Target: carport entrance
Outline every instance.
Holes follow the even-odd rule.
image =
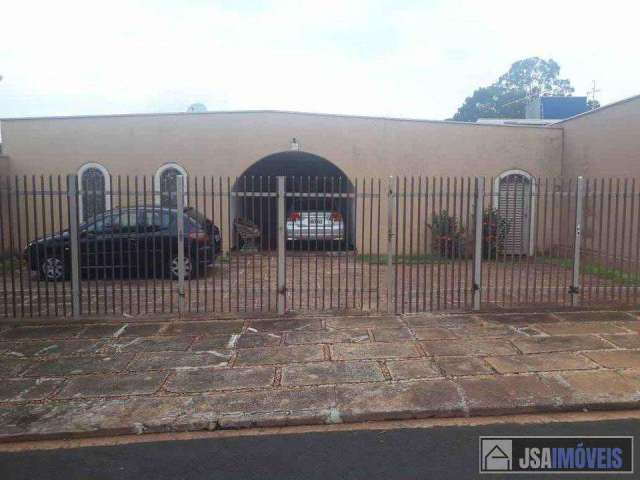
[[[349,247],[355,244],[354,206],[352,197],[342,197],[338,194],[354,193],[353,185],[341,169],[325,158],[310,153],[297,151],[285,151],[266,156],[249,167],[236,181],[233,187],[234,196],[231,207],[232,218],[248,220],[259,227],[261,234],[258,242],[261,250],[274,250],[276,246],[277,223],[276,176],[286,176],[286,215],[289,216],[295,212],[322,212],[338,214],[343,220],[347,239],[343,245],[329,245],[325,242],[309,241],[303,248],[323,249],[342,248],[345,243]],[[235,234],[235,247],[241,246],[242,240]],[[298,242],[289,242],[290,248],[299,246]]]

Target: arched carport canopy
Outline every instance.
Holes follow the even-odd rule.
[[[352,187],[347,177],[341,169],[328,160],[320,156],[306,152],[296,151],[285,151],[283,152],[275,153],[262,158],[249,167],[241,176],[238,181],[245,177],[249,179],[252,177],[271,177],[282,176],[299,179],[301,177],[305,179],[319,177],[334,178],[337,184],[339,177],[345,181],[345,186]]]
[[[291,195],[286,198],[286,214],[296,211],[333,211],[340,212],[345,220],[345,227],[352,232],[351,221],[353,206],[353,198],[336,198],[332,194],[353,192],[353,184],[339,167],[323,157],[306,152],[296,151],[285,151],[266,156],[254,163],[236,180],[233,189],[236,194],[233,208],[234,218],[242,217],[250,220],[261,228],[261,244],[264,249],[275,248],[275,241],[277,230],[277,206],[275,197],[265,197],[260,194],[277,192],[277,176],[286,176],[286,192]]]

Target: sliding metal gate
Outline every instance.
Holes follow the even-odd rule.
[[[176,177],[156,186],[154,177],[111,177],[110,182],[79,182],[76,176],[0,178],[0,247],[1,253],[0,314],[7,317],[43,317],[79,315],[126,315],[241,312],[378,311],[394,313],[502,308],[526,306],[637,305],[640,285],[640,187],[634,179],[590,179],[534,178],[519,174],[496,179],[480,177],[404,177],[351,179],[322,177]],[[62,269],[63,277],[52,281],[46,274]]]

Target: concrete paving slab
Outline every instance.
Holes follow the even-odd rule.
[[[629,321],[620,321],[616,322],[616,326],[620,326],[629,331],[635,333],[640,334],[640,320],[631,320]]]
[[[568,320],[589,322],[590,321],[599,321],[610,322],[624,320],[629,320],[633,318],[633,316],[626,312],[620,311],[587,311],[585,312],[558,312],[556,315],[563,319]]]
[[[339,361],[337,362],[325,362],[306,364],[297,364],[287,365],[282,368],[282,377],[281,382],[283,386],[295,386],[352,383],[384,381],[385,378],[377,362],[371,361],[351,361],[347,362]]]
[[[405,326],[402,322],[399,317],[391,316],[364,316],[360,317],[335,317],[325,319],[326,327],[330,329],[344,329],[367,328],[399,328]]]
[[[251,320],[247,328],[249,332],[256,333],[263,333],[268,332],[273,333],[289,331],[300,331],[319,330],[323,328],[321,320],[310,318],[305,318],[301,319],[280,319],[258,320]]]
[[[84,326],[76,325],[72,326],[68,325],[45,325],[41,326],[20,326],[14,327],[2,332],[1,338],[7,340],[13,340],[62,339],[66,339],[74,337],[80,333],[84,328]]]
[[[577,372],[563,372],[544,374],[545,381],[561,393],[562,403],[565,409],[573,409],[577,407],[585,409],[598,408],[616,409],[621,408],[638,408],[640,404],[640,381],[629,376],[625,376],[613,371],[604,371]]]
[[[79,375],[99,373],[114,373],[124,371],[133,358],[133,354],[115,354],[113,355],[103,355],[87,356],[65,357],[35,363],[22,375],[28,377],[61,377],[71,375]]]
[[[335,360],[379,359],[390,358],[406,358],[419,357],[420,355],[415,345],[411,342],[389,342],[387,343],[381,342],[379,343],[345,344],[336,344],[331,346],[331,358]]]
[[[16,377],[22,373],[30,367],[36,364],[35,362],[26,359],[6,358],[0,358],[0,378],[5,377]]]
[[[217,367],[224,367],[228,366],[231,359],[231,353],[226,354],[207,352],[182,352],[168,351],[166,352],[146,352],[137,354],[127,368],[128,371],[170,370],[184,368]]]
[[[492,354],[497,355],[510,355],[518,353],[511,343],[505,339],[484,338],[486,339],[471,339],[449,340],[427,341],[421,341],[420,343],[429,355],[440,356],[488,355]]]
[[[448,380],[435,379],[406,382],[359,384],[336,387],[337,409],[340,419],[345,422],[396,419],[425,418],[443,416],[462,416],[464,412],[463,401],[454,383]]]
[[[0,406],[0,440],[4,441],[17,440],[33,440],[63,438],[70,438],[84,436],[121,435],[135,433],[134,422],[128,419],[128,410],[133,406],[130,399],[119,399],[107,400],[101,399],[90,401],[78,401],[47,403],[27,403],[14,405]]]
[[[413,327],[413,330],[417,339],[422,340],[429,340],[452,339],[456,339],[460,336],[453,329],[444,327]]]
[[[6,345],[0,347],[3,351],[2,355],[16,357],[37,357],[74,355],[81,354],[92,354],[97,353],[110,341],[107,339],[73,339],[69,340],[46,340],[11,342],[6,342]]]
[[[213,335],[196,338],[190,346],[189,349],[193,351],[198,351],[223,350],[232,349],[237,346],[238,339],[240,338],[240,334],[224,334],[222,335]]]
[[[429,315],[423,315],[418,314],[414,315],[407,315],[404,320],[412,327],[432,327],[455,328],[460,328],[475,325],[482,325],[481,321],[474,316],[464,315],[447,315],[443,316]]]
[[[335,386],[310,386],[306,387],[271,389],[252,391],[234,391],[204,394],[194,398],[193,405],[193,411],[197,412],[204,411],[216,412],[220,415],[242,415],[262,413],[285,412],[307,412],[311,413],[326,410],[336,406]]]
[[[471,337],[475,338],[480,337],[506,337],[519,334],[518,332],[506,325],[469,325],[451,330],[459,336],[463,338]]]
[[[586,352],[584,355],[606,368],[640,368],[640,350],[618,350],[616,351],[600,351]]]
[[[20,379],[6,379],[0,383],[0,402],[13,402],[35,400],[42,400],[51,396],[60,386],[64,380],[62,379],[29,379],[24,378]]]
[[[445,375],[450,376],[484,375],[493,373],[493,371],[487,363],[482,358],[476,357],[467,356],[463,357],[435,357],[434,361],[437,366]]]
[[[167,391],[177,393],[185,393],[262,388],[270,387],[274,384],[275,367],[262,367],[238,368],[202,368],[177,370],[168,380],[165,387]]]
[[[281,345],[283,340],[284,334],[282,333],[254,333],[246,332],[238,337],[235,344],[236,348],[247,348],[268,347]]]
[[[393,380],[401,380],[418,379],[438,377],[442,376],[442,375],[431,359],[417,358],[418,359],[396,360],[387,360],[385,364]]]
[[[188,336],[158,336],[154,337],[131,337],[119,338],[113,341],[104,348],[104,352],[134,352],[132,353],[143,352],[174,351],[186,351],[194,341],[194,337]]]
[[[375,328],[375,326],[372,330],[374,339],[377,342],[393,342],[405,340],[411,340],[414,338],[411,332],[408,328],[404,327],[398,328]]]
[[[615,334],[626,333],[624,329],[613,323],[600,321],[573,321],[571,322],[565,322],[536,325],[536,328],[550,335],[591,334]]]
[[[235,366],[263,365],[284,364],[292,363],[315,362],[325,360],[324,351],[321,345],[297,345],[293,346],[267,347],[262,348],[242,349],[238,349]]]
[[[580,354],[564,352],[510,356],[488,357],[485,360],[499,373],[526,373],[530,372],[578,370],[597,369],[599,365]]]
[[[64,399],[94,397],[107,397],[137,395],[148,395],[157,391],[168,376],[167,372],[147,372],[149,373],[109,375],[100,375],[82,376],[71,379],[67,381],[62,389],[55,397],[59,399]]]
[[[550,323],[556,323],[560,321],[558,317],[551,313],[501,313],[499,314],[484,314],[477,316],[481,319],[489,323],[500,324],[505,324],[517,326],[523,326],[535,324]]]
[[[207,322],[203,321],[195,322],[173,322],[164,329],[163,333],[170,335],[209,335],[234,334],[240,334],[243,328],[244,321],[238,320],[234,320],[232,321],[215,321]]]
[[[111,337],[117,334],[122,334],[126,329],[127,323],[111,323],[109,324],[95,324],[89,325],[81,331],[78,335],[79,338],[96,338]]]
[[[602,335],[603,338],[616,346],[620,348],[631,349],[640,349],[640,335],[636,334],[626,334],[624,335]]]
[[[285,336],[285,344],[322,344],[345,343],[361,343],[370,341],[369,335],[367,329],[361,328],[362,329],[327,330],[300,332],[287,332]]]
[[[541,353],[567,351],[577,351],[606,349],[611,348],[610,344],[601,339],[596,336],[590,335],[568,335],[564,336],[534,337],[519,337],[512,339],[514,345],[525,354],[534,353]]]
[[[150,336],[160,333],[162,329],[166,327],[169,323],[154,323],[142,322],[136,323],[133,321],[129,323],[92,324],[88,326],[78,334],[78,338],[92,338],[115,337]]]
[[[562,402],[562,391],[559,387],[545,383],[537,375],[517,375],[513,376],[467,377],[458,379],[457,383],[462,387],[470,415],[484,414],[496,414],[500,415],[519,412],[533,412],[546,411],[558,409]]]

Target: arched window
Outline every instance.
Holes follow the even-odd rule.
[[[169,163],[160,167],[155,174],[155,187],[158,194],[156,198],[156,203],[163,207],[174,208],[177,206],[177,176],[182,175],[184,179],[185,191],[185,205],[187,198],[186,193],[187,177],[187,173],[183,167],[175,163]]]
[[[110,184],[110,175],[107,169],[103,166],[97,163],[86,163],[78,170],[79,188],[79,212],[81,221],[84,222],[96,215],[110,209],[111,207],[110,197],[108,193],[108,188]]]
[[[494,180],[494,205],[497,205],[498,213],[509,225],[504,242],[504,253],[511,255],[528,255],[533,254],[534,247],[535,207],[536,181],[530,174],[523,170],[516,169],[503,172]]]

